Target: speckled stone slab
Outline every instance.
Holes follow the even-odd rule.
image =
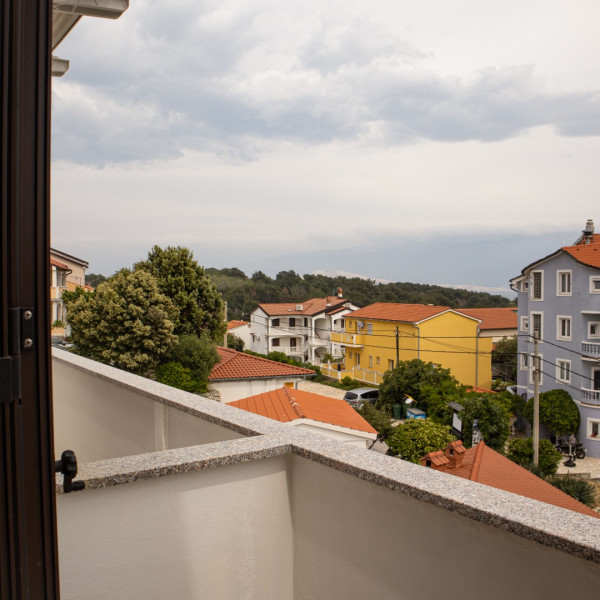
[[[86,483],[86,490],[126,484],[142,479],[149,479],[290,454],[302,457],[372,483],[518,535],[600,564],[600,520],[400,460],[343,443],[179,390],[59,350],[53,349],[53,359],[136,392],[140,395],[248,436],[246,438],[95,462],[81,465],[78,477]],[[62,493],[62,476],[57,476],[57,493]]]

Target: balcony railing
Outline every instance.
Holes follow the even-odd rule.
[[[581,388],[581,400],[588,403],[596,404],[600,404],[600,390],[593,390],[585,388]]]
[[[349,347],[363,347],[363,335],[361,334],[337,333],[332,332],[331,339],[332,342],[341,344],[341,345]]]
[[[308,344],[301,344],[296,346],[287,346],[289,345],[283,346],[284,345],[276,346],[272,346],[269,348],[269,352],[282,352],[288,355],[300,355],[304,354],[308,347]]]
[[[600,343],[590,342],[582,342],[582,353],[589,355],[591,355],[596,357],[600,357]]]

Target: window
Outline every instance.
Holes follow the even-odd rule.
[[[356,355],[356,366],[359,367],[360,367],[360,355],[358,352]]]
[[[373,331],[373,327],[372,323],[367,323],[367,335],[372,335]]]
[[[535,359],[532,354],[529,359],[529,383],[532,384],[534,383],[534,377],[535,363],[536,363]],[[543,382],[543,355],[539,354],[538,356],[539,360],[539,382],[541,386]]]
[[[353,358],[353,353],[351,350],[349,353],[349,358]]]
[[[393,359],[389,359],[388,362],[388,368],[389,370],[393,370],[394,368],[394,361]]]
[[[571,296],[572,292],[571,275],[571,271],[557,271],[557,296]]]
[[[521,282],[521,286],[520,288],[522,292],[527,292],[529,288],[529,282],[527,281],[523,281]]]
[[[304,327],[308,327],[308,319],[306,318],[304,318]]]
[[[600,294],[600,277],[598,276],[590,276],[589,291],[590,293],[595,294]]]
[[[600,368],[592,368],[592,389],[595,391],[600,391]]]
[[[528,331],[529,329],[529,317],[527,316],[522,316],[521,319],[521,323],[520,327],[521,331]]]
[[[280,319],[278,318],[276,318],[272,320],[272,326],[275,327],[279,327],[280,323]]]
[[[571,382],[571,360],[558,359],[556,366],[556,380],[560,382],[567,383]]]
[[[600,338],[600,322],[590,322],[588,325],[588,337],[591,338]]]
[[[291,317],[289,319],[289,327],[295,327],[296,323],[296,319]]]
[[[278,338],[276,338],[272,340],[272,346],[276,347],[280,346],[280,339]]]
[[[531,331],[533,335],[537,335],[538,338],[541,342],[543,335],[542,337],[543,329],[543,313],[531,313],[530,317],[531,319]]]
[[[564,316],[557,316],[557,339],[562,340],[571,340],[571,318]]]
[[[587,419],[587,437],[596,439],[600,437],[600,420],[592,419]]]
[[[531,273],[531,277],[530,296],[531,300],[543,300],[543,271],[534,271]]]
[[[376,357],[376,363],[378,366],[381,362],[381,361],[380,357]]]
[[[369,356],[369,368],[372,368],[373,366],[373,356]]]
[[[297,343],[297,339],[295,338],[291,338],[290,341],[290,347],[292,348],[296,348]]]
[[[529,355],[525,353],[521,354],[520,355],[520,369],[523,370],[528,370],[529,366]]]

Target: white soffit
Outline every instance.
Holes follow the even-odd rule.
[[[60,77],[64,75],[67,71],[69,67],[69,61],[52,55],[52,77]]]

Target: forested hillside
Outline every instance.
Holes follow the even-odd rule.
[[[218,291],[222,294],[228,305],[228,318],[248,320],[251,313],[259,303],[270,302],[300,302],[313,297],[323,297],[329,295],[337,295],[337,290],[341,287],[345,298],[357,305],[364,306],[377,302],[392,302],[434,304],[459,308],[480,308],[514,306],[513,302],[502,296],[464,290],[445,288],[440,286],[409,283],[395,283],[381,284],[365,279],[306,274],[301,276],[293,271],[281,271],[274,279],[259,271],[248,277],[240,269],[234,268],[216,269],[207,267],[206,272],[216,284]]]

